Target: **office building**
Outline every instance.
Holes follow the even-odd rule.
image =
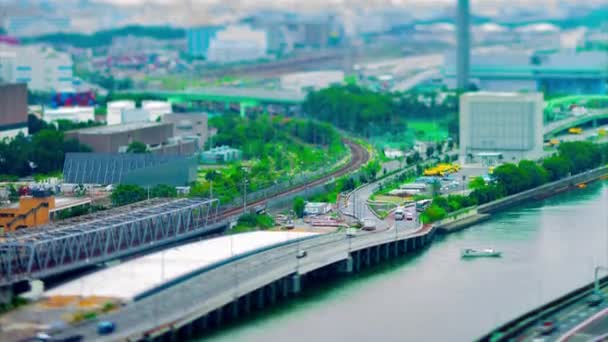
[[[27,89],[25,84],[4,84],[0,83],[0,140],[7,138],[12,138],[21,133],[28,135],[28,122],[27,99]]]
[[[85,107],[77,106],[75,107],[57,107],[59,108],[44,107],[42,118],[45,121],[49,123],[58,121],[59,120],[66,120],[76,122],[86,122],[95,120],[94,107]]]
[[[48,92],[53,91],[60,92],[73,90],[73,62],[71,56],[66,53],[59,52],[47,47],[29,46],[16,46],[2,45],[0,49],[0,80],[11,83],[26,83],[29,90],[34,91],[41,91]]]
[[[543,147],[543,93],[504,93],[476,92],[463,94],[460,98],[460,159],[462,163],[472,163],[483,162],[488,158],[495,158],[507,161],[516,161],[522,159],[536,159],[542,157]]]
[[[216,26],[202,26],[200,27],[195,27],[188,29],[186,33],[187,41],[187,51],[190,56],[200,58],[206,58],[209,47],[211,40],[222,27]]]

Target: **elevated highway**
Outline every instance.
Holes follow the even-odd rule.
[[[100,341],[119,340],[147,340],[169,335],[178,340],[188,338],[193,332],[219,326],[226,320],[233,319],[299,292],[306,283],[306,279],[321,274],[349,274],[362,268],[399,255],[421,249],[432,241],[436,232],[432,226],[415,229],[389,229],[372,233],[349,235],[343,232],[303,238],[255,251],[214,264],[194,272],[174,283],[152,292],[147,296],[126,305],[116,312],[107,315],[102,318],[117,323],[117,331],[106,338],[96,334],[96,319],[53,335],[59,338],[79,335]]]
[[[587,124],[592,123],[596,126],[598,121],[603,120],[608,120],[608,109],[603,109],[601,110],[592,110],[587,114],[585,115],[568,117],[568,118],[550,123],[544,126],[543,130],[543,134],[546,139],[554,137],[558,134],[568,130],[569,128],[576,127]]]

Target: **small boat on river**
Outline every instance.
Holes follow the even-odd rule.
[[[461,257],[465,258],[472,257],[500,257],[502,253],[491,248],[487,248],[485,249],[479,250],[468,248],[467,249],[463,249],[461,252]]]

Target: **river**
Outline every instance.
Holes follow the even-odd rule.
[[[573,289],[593,281],[593,267],[598,264],[608,265],[608,181],[591,183],[586,189],[580,189],[541,201],[526,204],[495,215],[491,220],[454,234],[438,238],[428,249],[414,255],[342,280],[338,280],[305,292],[303,296],[247,319],[204,338],[205,341],[248,341],[257,342],[282,341],[471,341],[496,326]],[[459,250],[466,247],[493,247],[503,252],[503,258],[497,259],[460,260]]]

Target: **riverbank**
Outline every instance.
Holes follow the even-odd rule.
[[[554,196],[560,193],[579,188],[580,184],[585,184],[605,178],[608,174],[608,165],[581,173],[516,194],[469,209],[465,213],[458,212],[440,221],[435,224],[439,233],[445,234],[455,232],[469,227],[476,224],[490,219],[493,213],[499,212],[519,204],[528,200],[538,200]]]

